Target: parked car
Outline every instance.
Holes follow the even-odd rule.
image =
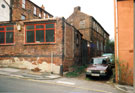
[[[110,53],[106,53],[102,54],[102,56],[110,58],[111,66],[113,69],[115,67],[114,56],[114,54]]]
[[[111,74],[111,69],[110,62],[109,58],[105,57],[96,57],[92,58],[87,69],[86,70],[86,76],[95,76],[99,77],[100,76],[105,76],[109,75],[110,72]]]

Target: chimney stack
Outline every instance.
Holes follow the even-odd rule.
[[[74,8],[74,12],[76,12],[81,11],[81,7],[79,6],[78,6]]]
[[[45,10],[44,4],[43,6],[42,4],[41,8]]]
[[[43,15],[45,15],[43,11],[41,11],[41,15],[42,19],[45,19],[45,16]],[[44,5],[43,4],[41,7],[44,11],[45,9]]]

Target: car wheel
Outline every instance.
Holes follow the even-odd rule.
[[[89,78],[91,76],[87,74],[86,73],[86,78]]]

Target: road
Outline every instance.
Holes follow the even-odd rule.
[[[54,84],[43,83],[37,82],[26,80],[14,78],[9,77],[5,76],[0,76],[0,93],[6,93],[4,92],[9,93],[100,93],[102,92],[98,92],[82,89],[68,86],[65,86]]]

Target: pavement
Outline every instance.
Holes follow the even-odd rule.
[[[45,72],[46,73],[34,72],[30,70],[25,70],[13,68],[0,68],[0,73],[1,75],[5,75],[15,77],[26,79],[42,80],[49,80],[56,79],[62,77],[59,75],[53,74]]]
[[[38,72],[34,72],[30,70],[26,70],[13,68],[0,68],[0,75],[4,75],[14,77],[25,79],[29,79],[33,81],[37,81],[42,83],[46,83],[57,84],[69,86],[76,87],[80,88],[87,89],[100,92],[103,93],[135,93],[133,92],[133,88],[132,86],[122,85],[111,83],[112,84],[101,83],[93,81],[89,82],[91,81],[88,82],[87,80],[81,80],[74,78],[70,78],[62,77],[59,75],[48,73],[46,72],[42,73]],[[114,92],[117,88],[120,91],[122,92],[115,91],[117,92]]]

